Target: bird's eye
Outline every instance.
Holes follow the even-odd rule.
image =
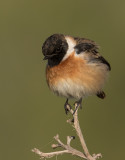
[[[56,52],[60,52],[61,51],[61,47],[57,47],[59,48],[56,48]]]

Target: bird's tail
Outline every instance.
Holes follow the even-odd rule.
[[[101,91],[96,94],[99,98],[104,99],[106,97],[106,93],[105,95],[104,91]]]

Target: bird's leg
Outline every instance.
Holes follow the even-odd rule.
[[[73,116],[78,108],[79,106],[82,110],[82,98],[81,98],[77,101],[76,101],[74,105],[77,104],[76,108],[75,109],[73,114]]]
[[[72,108],[70,104],[68,103],[68,99],[67,99],[64,105],[65,113],[68,114],[69,110],[67,107],[67,104],[70,108],[71,109]]]

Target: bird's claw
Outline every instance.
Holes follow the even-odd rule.
[[[65,113],[68,114],[69,110],[70,109],[72,109],[71,105],[68,103],[68,99],[67,99],[64,105]],[[69,107],[69,108],[67,107],[68,105]]]
[[[82,97],[81,99],[77,101],[74,103],[75,107],[75,109],[73,115],[74,115],[78,108],[79,106],[81,110],[82,108]]]

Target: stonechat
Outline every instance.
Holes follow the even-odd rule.
[[[94,41],[84,38],[74,37],[68,35],[58,34],[54,34],[47,38],[45,42],[43,43],[42,50],[44,56],[44,60],[48,60],[47,66],[46,69],[46,79],[50,90],[60,96],[66,97],[65,109],[67,114],[67,110],[66,106],[68,103],[68,99],[72,98],[76,99],[78,104],[81,105],[82,99],[83,98],[90,95],[96,95],[100,98],[103,99],[105,98],[105,94],[103,90],[104,85],[108,76],[109,72],[111,69],[110,64],[100,55],[98,51],[99,47]]]

